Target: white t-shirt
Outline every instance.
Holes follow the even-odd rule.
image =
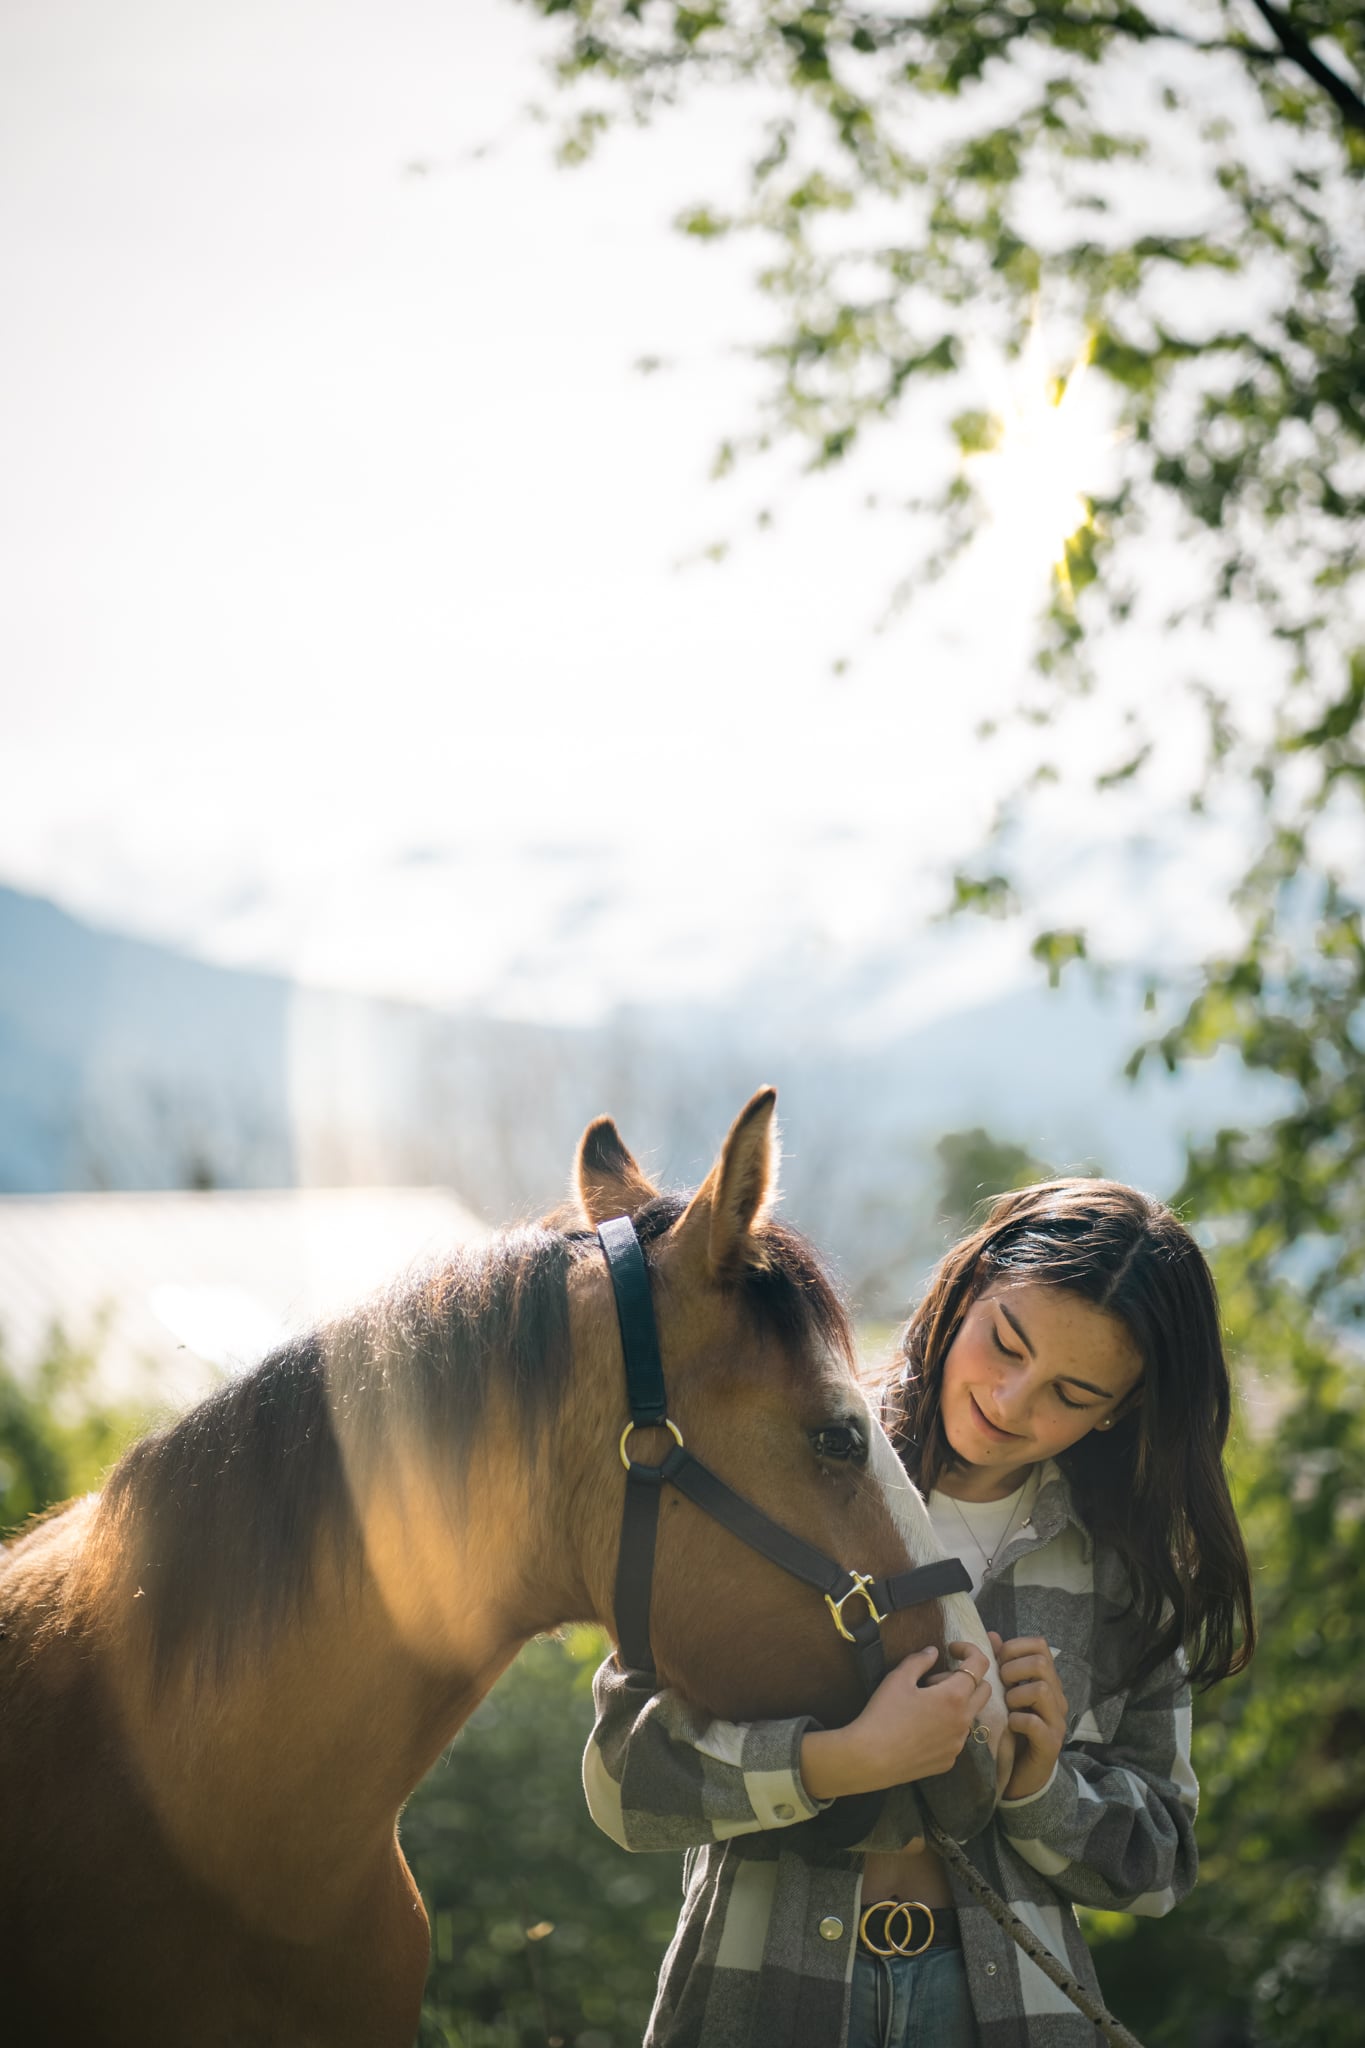
[[[986,1502],[968,1502],[934,1489],[928,1497],[928,1506],[935,1534],[948,1555],[958,1556],[971,1575],[973,1595],[978,1592],[987,1569],[987,1561],[995,1558],[1004,1545],[1030,1526],[1030,1508],[1037,1491],[1038,1467],[1032,1469],[1021,1486],[1003,1499]]]

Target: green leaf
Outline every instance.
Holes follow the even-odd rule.
[[[981,410],[970,410],[958,414],[951,420],[951,427],[963,456],[974,455],[992,451],[1000,445],[1004,424],[999,415]]]
[[[1013,915],[1019,907],[1013,888],[1005,876],[997,873],[976,877],[957,872],[952,878],[952,894],[946,915],[951,916],[967,912],[998,919]]]
[[[1059,930],[1041,932],[1033,942],[1031,949],[1032,957],[1046,967],[1050,987],[1057,988],[1066,965],[1087,958],[1087,945],[1085,933],[1077,929]]]

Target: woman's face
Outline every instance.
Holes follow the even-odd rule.
[[[1114,1416],[1142,1375],[1142,1359],[1122,1322],[1075,1294],[1048,1286],[994,1284],[971,1305],[944,1362],[940,1411],[948,1441],[959,1458],[986,1474],[998,1473],[1002,1481],[1022,1468],[1053,1457]]]

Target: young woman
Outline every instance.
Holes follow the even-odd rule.
[[[1212,1277],[1195,1243],[1168,1209],[1120,1183],[1063,1179],[1004,1196],[939,1265],[907,1328],[883,1417],[946,1550],[966,1562],[998,1659],[1017,1751],[995,1820],[968,1848],[977,1868],[1083,1984],[1096,1984],[1072,1905],[1163,1915],[1194,1885],[1196,1786],[1189,1763],[1190,1693],[1244,1667],[1254,1642],[1249,1568],[1221,1467],[1231,1399]],[[584,1762],[585,1789],[596,1821],[627,1849],[687,1848],[683,1916],[664,1963],[647,2042],[655,2048],[1095,2048],[1095,2030],[958,1885],[924,1841],[914,1793],[894,1793],[873,1836],[855,1852],[829,1848],[804,1824],[838,1795],[907,1786],[950,1766],[980,1705],[983,1658],[970,1652],[963,1672],[924,1683],[934,1652],[901,1664],[848,1727],[823,1731],[807,1718],[740,1726],[696,1716],[678,1696],[609,1661],[596,1676],[598,1717]]]

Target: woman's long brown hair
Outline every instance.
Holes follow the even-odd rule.
[[[1127,1567],[1144,1646],[1125,1679],[1135,1685],[1184,1645],[1193,1683],[1203,1688],[1246,1667],[1255,1645],[1255,1626],[1249,1565],[1222,1465],[1232,1399],[1214,1281],[1197,1243],[1168,1208],[1128,1186],[1101,1180],[1071,1179],[1041,1183],[996,1198],[983,1221],[941,1260],[902,1337],[903,1369],[887,1393],[887,1427],[912,1478],[926,1494],[958,1460],[944,1432],[940,1405],[944,1363],[968,1309],[991,1282],[1052,1286],[1077,1295],[1121,1321],[1143,1358],[1143,1377],[1135,1398],[1108,1431],[1092,1431],[1059,1457],[1078,1512],[1096,1542],[1110,1545]]]

